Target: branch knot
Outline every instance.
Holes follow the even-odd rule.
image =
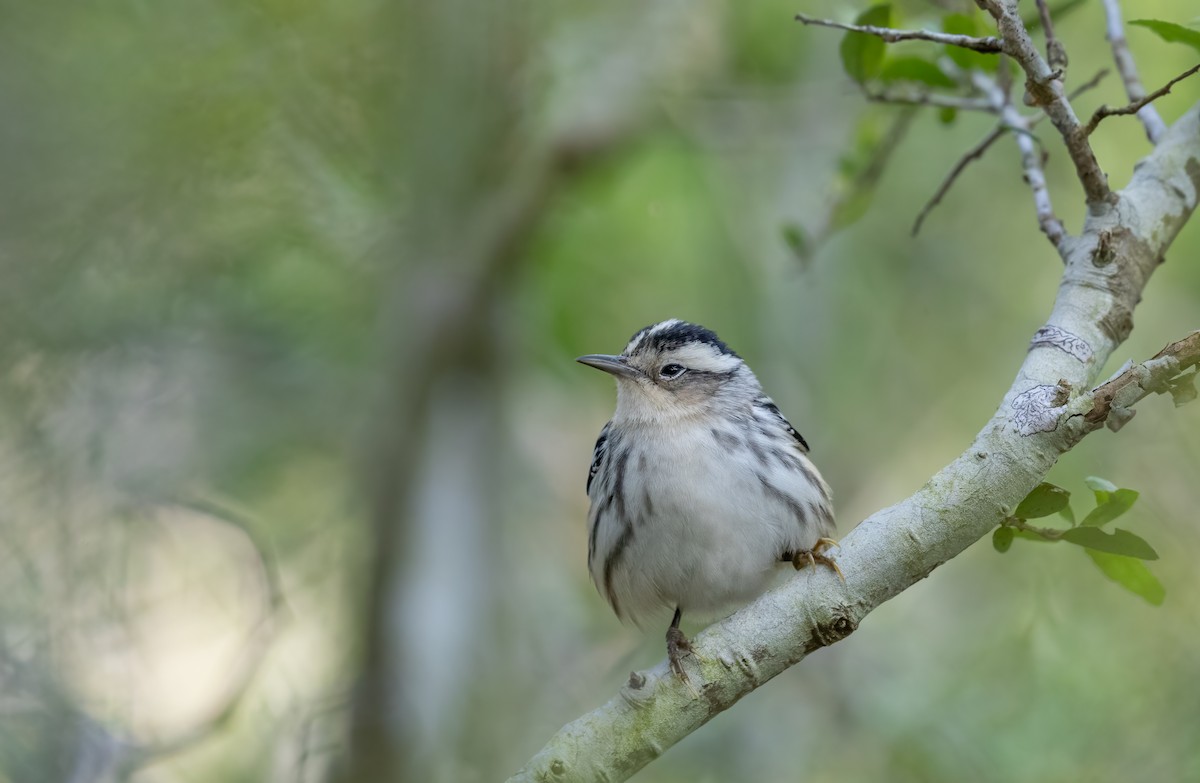
[[[815,624],[809,639],[804,648],[806,656],[823,647],[829,646],[847,637],[857,629],[857,623],[845,606],[833,607],[830,618]]]

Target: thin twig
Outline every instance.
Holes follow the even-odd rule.
[[[1033,196],[1039,227],[1055,247],[1061,250],[1061,245],[1067,234],[1062,222],[1054,213],[1043,169],[1044,157],[1039,147],[1040,142],[1035,141],[1029,134],[1015,133],[1014,137],[1021,153],[1025,178],[1030,187]]]
[[[1084,419],[1091,424],[1097,424],[1107,419],[1114,407],[1127,407],[1151,393],[1166,390],[1166,382],[1193,366],[1200,364],[1200,329],[1164,348],[1150,360],[1141,365],[1136,365],[1099,386],[1092,393],[1093,405],[1084,415]]]
[[[961,173],[965,170],[971,161],[981,158],[988,148],[1004,134],[1007,129],[1005,125],[1000,125],[964,154],[943,181],[934,194],[922,209],[915,220],[911,232],[912,237],[917,236],[926,217],[937,206]]]
[[[1107,37],[1110,43],[1116,67],[1122,78],[1127,96],[1131,102],[1136,102],[1144,98],[1146,94],[1124,34],[1124,27],[1118,0],[1104,0],[1104,4],[1107,21]],[[1144,127],[1148,138],[1154,144],[1158,144],[1166,131],[1166,125],[1154,107],[1146,105],[1139,110],[1138,116]]]
[[[1088,91],[1095,88],[1109,73],[1109,69],[1103,68],[1088,81],[1072,90],[1068,95],[1068,100],[1073,100]]]
[[[1089,206],[1095,211],[1110,203],[1115,197],[1088,141],[1087,136],[1063,89],[1060,70],[1051,68],[1038,52],[1016,8],[1016,3],[1008,0],[976,0],[994,18],[1004,43],[1006,53],[1015,59],[1025,73],[1028,101],[1044,110],[1063,138]]]
[[[1068,63],[1068,59],[1065,48],[1061,41],[1055,36],[1050,12],[1045,0],[1036,0],[1038,10],[1046,40],[1047,63],[1053,69],[1065,70]]]
[[[1034,534],[1050,542],[1061,541],[1063,534],[1068,531],[1057,529],[1037,526],[1028,524],[1025,520],[1013,517],[1009,517],[1000,522],[1001,526],[1008,527],[1025,532]]]
[[[798,12],[794,19],[806,25],[815,25],[874,35],[890,43],[908,40],[924,40],[968,49],[979,52],[996,54],[1004,51],[1002,39],[995,37],[978,37],[922,30],[907,30],[840,23],[836,21],[811,17]]]
[[[868,101],[880,103],[919,106],[930,106],[967,111],[978,111],[994,113],[994,109],[989,102],[969,97],[945,95],[923,92],[911,94],[901,94],[886,92],[873,93],[868,91],[863,92]]]
[[[1085,129],[1086,134],[1090,135],[1104,118],[1111,116],[1136,114],[1153,101],[1169,93],[1173,85],[1200,71],[1200,63],[1170,81],[1164,86],[1152,93],[1123,107],[1111,108],[1106,105],[1100,106],[1093,114]]]
[[[995,73],[996,82],[1006,96],[1011,100],[1014,75],[1014,69],[1009,67],[1009,58],[1002,56],[998,67]]]
[[[992,78],[977,71],[972,73],[972,82],[978,90],[991,99],[999,112],[1005,127],[1012,131],[1020,153],[1025,179],[1031,190],[1035,206],[1035,210],[1040,228],[1065,260],[1063,242],[1067,236],[1065,228],[1054,212],[1043,169],[1045,150],[1040,148],[1040,142],[1029,130],[1032,122],[1020,113]]]

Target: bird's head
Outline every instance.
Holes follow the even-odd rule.
[[[743,360],[711,331],[701,326],[676,319],[670,319],[638,330],[620,355],[593,354],[579,357],[577,361],[612,374],[617,379],[618,397],[614,420],[665,420],[700,415],[722,406],[748,407],[760,389],[756,379]]]

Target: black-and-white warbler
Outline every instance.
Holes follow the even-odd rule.
[[[808,445],[763,390],[749,366],[709,329],[673,318],[637,331],[620,355],[586,355],[577,360],[616,376],[617,409],[597,440],[586,488],[590,499],[588,565],[593,580],[619,617],[637,623],[663,609],[675,612],[666,636],[670,667],[682,681],[689,681],[680,660],[692,648],[678,625],[684,612],[711,616],[748,601],[769,587],[781,562],[797,567],[820,562],[842,573],[823,552],[835,530],[829,489],[807,456]]]

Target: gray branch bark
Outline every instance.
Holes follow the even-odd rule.
[[[1107,36],[1112,50],[1113,58],[1124,84],[1126,93],[1131,103],[1139,101],[1145,97],[1146,93],[1142,84],[1125,36],[1119,0],[1104,0],[1107,26]],[[1157,144],[1166,133],[1166,125],[1155,108],[1150,105],[1144,105],[1136,112],[1144,127],[1148,138],[1152,143]]]
[[[798,12],[794,19],[806,25],[814,25],[873,35],[889,43],[914,40],[935,42],[985,53],[997,54],[1004,51],[1003,41],[995,37],[979,37],[924,30],[906,30],[866,25],[848,24],[826,19],[816,18]]]
[[[1200,108],[1198,104],[1176,123],[1137,168],[1130,184],[1110,199],[1094,202],[1081,235],[1064,239],[1061,249],[1066,265],[1055,304],[993,417],[962,454],[911,497],[866,519],[845,537],[837,557],[847,581],[821,570],[810,569],[694,638],[700,685],[698,696],[670,675],[666,662],[634,676],[608,703],[566,725],[510,781],[619,781],[627,778],[736,701],[814,651],[846,637],[875,608],[925,577],[990,531],[1043,479],[1060,455],[1103,424],[1092,389],[1106,360],[1132,329],[1132,314],[1147,280],[1195,208],[1200,187]],[[1131,369],[1147,389],[1163,379],[1151,377],[1162,362]]]
[[[1091,148],[1085,132],[1064,91],[1061,70],[1052,69],[1048,62],[1040,55],[1018,11],[1015,0],[976,0],[977,4],[990,14],[995,20],[1007,54],[1014,59],[1026,75],[1027,101],[1042,108],[1062,137],[1084,190],[1089,209],[1095,213],[1103,213],[1112,200],[1106,177]]]

